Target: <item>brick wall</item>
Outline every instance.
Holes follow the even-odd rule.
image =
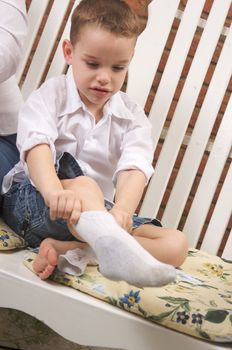
[[[188,127],[187,133],[190,135],[194,128],[201,105],[204,100],[205,95],[221,52],[223,42],[225,39],[222,35],[213,56],[210,67],[207,73]],[[152,103],[170,52],[178,28],[179,22],[177,19],[173,24],[168,40],[155,77],[151,91],[145,107],[146,114],[148,114],[151,108]],[[183,69],[182,75],[176,90],[175,97],[172,103],[166,119],[165,128],[168,129],[178,100],[180,95],[189,69],[201,35],[201,28],[196,33],[187,57],[185,65]],[[189,211],[209,155],[209,151],[206,150],[200,165],[189,197],[187,202],[179,225],[179,229],[183,229],[184,224]],[[180,150],[174,169],[172,173],[158,213],[158,218],[162,220],[162,215],[164,210],[173,186],[187,146],[183,145]],[[221,189],[222,184],[224,180],[231,162],[231,154],[225,166],[218,186],[213,199],[199,242],[198,247],[200,247],[202,239],[206,231],[209,220],[211,216]],[[212,131],[209,142],[214,140],[221,122],[222,117],[227,105],[232,89],[232,79],[231,79],[225,96]],[[127,1],[140,17],[142,25],[146,25],[147,13],[147,7],[150,1],[143,0],[127,0]],[[214,0],[206,0],[204,8],[201,16],[204,20],[208,17]],[[165,140],[161,139],[156,149],[154,157],[154,168],[156,163],[164,141]],[[225,27],[229,28],[231,24],[232,14],[232,4],[225,22]],[[232,226],[232,217],[226,231],[222,247],[228,236]],[[179,10],[184,10],[188,0],[180,0]]]

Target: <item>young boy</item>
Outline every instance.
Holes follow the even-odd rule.
[[[23,236],[31,247],[40,246],[39,253],[34,263],[34,270],[43,279],[48,278],[53,271],[60,255],[71,249],[84,248],[88,243],[95,252],[99,263],[99,269],[104,276],[114,280],[124,280],[131,284],[139,286],[159,286],[175,280],[175,268],[171,265],[178,266],[183,262],[187,251],[186,239],[181,232],[164,228],[155,220],[135,217],[133,214],[141,198],[145,185],[153,172],[152,163],[153,153],[150,133],[151,126],[143,110],[126,95],[120,91],[133,55],[139,28],[136,16],[124,1],[114,0],[83,0],[73,12],[70,39],[63,42],[63,51],[66,62],[71,66],[68,74],[47,81],[31,95],[22,109],[19,117],[18,144],[22,161],[4,178],[4,219],[15,231]],[[114,204],[106,209],[106,199],[110,201],[114,200]]]

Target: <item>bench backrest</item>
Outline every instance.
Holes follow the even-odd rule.
[[[231,231],[232,195],[232,167],[231,163],[232,153],[232,102],[231,95],[232,83],[231,79],[232,67],[232,30],[230,29],[232,13],[231,0],[188,0],[184,1],[174,0],[153,0],[149,6],[149,17],[146,29],[140,36],[136,48],[136,52],[129,71],[127,91],[133,97],[144,107],[153,126],[154,156],[155,173],[149,184],[140,209],[140,215],[160,218],[164,226],[175,227],[183,230],[188,237],[191,246],[200,248],[232,260],[232,235]],[[17,74],[24,99],[47,78],[64,73],[67,68],[64,63],[61,47],[62,39],[68,37],[70,25],[69,18],[73,8],[80,2],[72,0],[31,0],[29,11],[29,34],[25,49],[25,55]]]

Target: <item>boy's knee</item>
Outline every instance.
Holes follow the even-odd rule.
[[[71,188],[75,189],[78,193],[83,195],[95,194],[99,197],[99,196],[103,198],[103,195],[101,190],[99,186],[95,180],[87,176],[79,176],[71,180]]]
[[[188,242],[185,234],[182,232],[178,230],[175,230],[173,233],[173,237],[172,252],[170,252],[172,256],[173,261],[173,265],[174,265],[177,267],[183,264],[187,256],[188,250]]]
[[[90,190],[96,191],[96,190],[100,191],[100,188],[96,181],[88,176],[79,176],[73,179],[74,185],[78,185],[76,186],[83,188]]]

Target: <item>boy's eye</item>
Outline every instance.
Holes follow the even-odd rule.
[[[99,64],[94,62],[86,62],[86,63],[90,68],[94,69],[98,68]]]
[[[113,66],[113,70],[117,72],[117,71],[121,71],[125,69],[125,67],[123,66]]]

